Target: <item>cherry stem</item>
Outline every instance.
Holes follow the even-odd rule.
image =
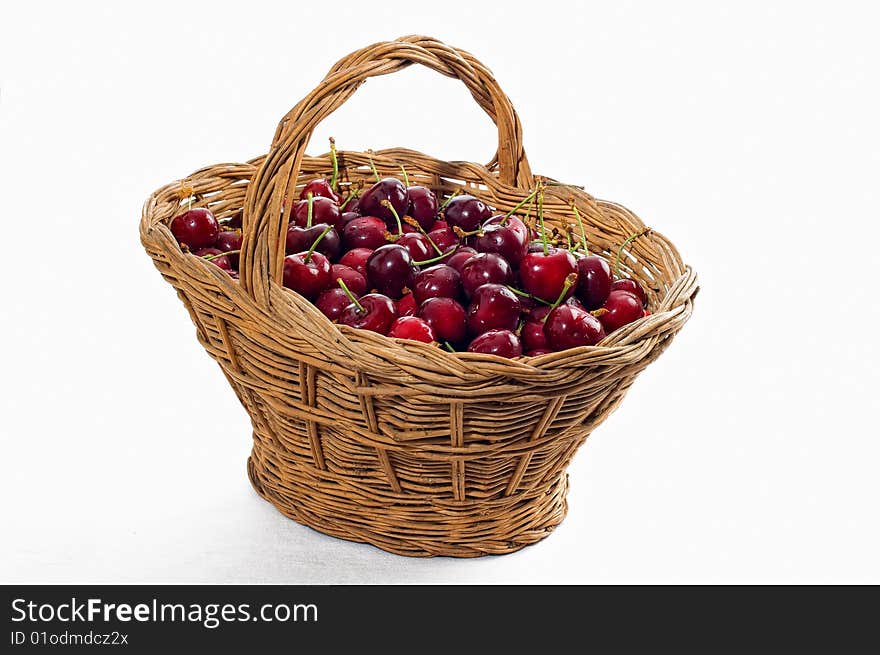
[[[313,205],[314,201],[313,194],[310,190],[307,195],[307,200],[308,204],[307,207],[307,223],[306,227],[309,228],[312,226],[313,214]]]
[[[435,263],[449,256],[458,250],[458,247],[451,249],[437,257],[431,259],[420,261],[414,261],[412,265],[419,266]]]
[[[567,295],[570,288],[576,283],[577,279],[577,273],[572,273],[567,276],[564,282],[563,287],[557,299],[551,306],[551,310],[557,308],[563,301]]]
[[[504,218],[500,223],[503,226],[510,217],[516,212],[520,209],[528,202],[534,199],[535,196],[538,191],[538,187],[536,185],[536,189],[533,191],[506,214]]]
[[[333,225],[329,225],[313,243],[307,253],[303,263],[308,264],[311,256],[322,239],[333,229]]]
[[[376,182],[379,182],[381,178],[380,177],[372,157],[372,151],[368,151],[368,157],[370,166],[373,173],[375,177]]]
[[[626,247],[636,239],[647,234],[651,231],[650,228],[645,228],[644,230],[629,237],[622,243],[616,254],[614,270],[616,279],[621,277],[620,270],[620,262],[623,251]]]
[[[436,244],[430,237],[429,235],[419,223],[413,218],[409,216],[405,216],[403,220],[409,225],[416,228],[428,241],[430,244],[438,254],[442,254],[442,252]]]
[[[484,233],[482,229],[478,228],[473,231],[467,232],[458,226],[453,226],[453,231],[459,238],[463,238],[471,236],[482,236]]]
[[[538,217],[541,230],[543,246],[543,251],[545,256],[549,255],[548,243],[543,214],[543,201],[544,197],[543,188],[543,182],[539,181],[537,189],[537,193]]]
[[[225,256],[238,254],[242,251],[238,250],[231,250],[229,251],[225,251],[220,253],[207,255],[203,255],[202,258],[208,261],[212,261],[213,260]]]
[[[517,289],[514,287],[508,285],[507,288],[516,295],[533,300],[545,305],[550,306],[550,303],[545,301],[544,300],[532,295]]]
[[[359,313],[366,313],[367,310],[363,307],[357,298],[350,290],[345,283],[341,277],[336,279],[339,286],[357,308]]]
[[[571,201],[571,206],[574,213],[578,222],[580,229],[583,248],[586,254],[589,254],[586,237],[584,225],[579,211],[576,206],[573,199]]]
[[[399,165],[402,173],[405,186],[409,187],[410,186],[408,177],[407,172],[403,164]]]
[[[455,353],[456,351],[451,345],[448,341],[443,341],[443,346],[450,352]]]
[[[347,206],[351,200],[357,197],[359,193],[359,189],[353,186],[348,195],[340,206],[340,212],[344,211]]]
[[[438,209],[438,213],[442,212],[446,207],[452,199],[461,194],[461,189],[456,189],[442,204]]]
[[[399,215],[389,200],[383,199],[380,203],[382,206],[390,210],[394,217],[396,221],[398,229],[398,234],[402,234],[402,227],[401,220]]]
[[[329,138],[330,144],[330,152],[333,170],[330,185],[331,190],[337,191],[338,174],[339,172],[337,154],[334,136]]]

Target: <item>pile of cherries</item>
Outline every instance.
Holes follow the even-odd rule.
[[[282,284],[308,299],[333,322],[394,337],[438,344],[450,350],[492,354],[504,357],[533,356],[598,343],[609,333],[648,314],[646,293],[637,281],[626,278],[615,280],[607,260],[586,253],[586,236],[575,246],[544,229],[541,185],[510,213],[498,213],[474,196],[454,193],[441,207],[433,190],[389,177],[379,180],[358,196],[355,186],[345,199],[334,179],[314,179],[302,189],[299,200],[290,206]],[[207,208],[195,208],[173,218],[170,228],[178,242],[236,277],[241,243],[240,214],[220,223]],[[538,219],[534,228],[514,214],[537,195]]]

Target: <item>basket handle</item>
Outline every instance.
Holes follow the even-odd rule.
[[[270,150],[249,186],[244,206],[245,230],[241,258],[241,284],[251,296],[268,304],[270,279],[281,286],[284,251],[284,243],[281,206],[284,198],[291,194],[296,185],[303,156],[315,127],[346,101],[366,79],[400,71],[417,62],[444,75],[461,80],[479,105],[498,127],[498,149],[488,168],[498,168],[501,183],[528,190],[534,183],[522,144],[522,131],[519,119],[511,103],[487,68],[470,54],[426,36],[405,36],[394,41],[377,43],[357,51],[338,61],[320,84],[280,120]]]

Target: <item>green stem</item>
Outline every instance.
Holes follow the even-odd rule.
[[[402,172],[404,183],[406,187],[410,186],[409,180],[406,169],[405,169],[404,165],[400,164],[400,168]]]
[[[451,200],[461,193],[461,189],[456,189],[441,205],[438,210],[438,214],[444,210]]]
[[[360,303],[357,298],[349,289],[345,283],[342,278],[337,278],[337,283],[343,290],[352,302],[358,309],[359,313],[366,313],[366,309]]]
[[[339,172],[337,154],[336,149],[335,140],[332,136],[329,138],[330,144],[330,153],[333,167],[333,171],[330,183],[331,190],[337,191],[338,174]]]
[[[583,248],[585,252],[585,254],[589,254],[586,237],[584,225],[580,214],[573,200],[571,206],[576,217],[580,228]]]
[[[313,243],[307,253],[303,263],[308,264],[311,256],[322,239],[333,229],[333,225],[329,225]]]
[[[380,177],[372,158],[372,152],[368,151],[369,164],[373,173],[375,177],[376,182],[380,182]]]
[[[483,236],[484,232],[481,227],[476,229],[476,230],[468,232],[457,226],[453,226],[453,232],[460,238],[465,238],[471,236]]]
[[[543,252],[546,257],[549,253],[548,244],[546,231],[544,223],[543,210],[543,186],[541,182],[539,182],[537,192],[538,190],[537,200],[539,225],[540,223],[543,246]]]
[[[450,352],[454,353],[456,352],[455,350],[448,341],[444,341],[443,344],[446,349]]]
[[[433,248],[438,254],[442,254],[442,252],[426,231],[424,229],[415,219],[410,216],[405,216],[403,220],[409,225],[416,228],[428,241]]]
[[[536,185],[536,189],[532,192],[505,215],[504,219],[499,224],[504,225],[509,217],[522,208],[525,204],[533,199],[538,191],[538,187]]]
[[[314,203],[313,194],[310,190],[307,195],[308,206],[307,207],[307,223],[306,227],[309,228],[312,226],[313,214],[313,205]]]
[[[514,287],[508,285],[507,288],[516,295],[533,300],[545,305],[550,306],[550,303],[530,294],[519,290]]]
[[[398,235],[402,234],[402,225],[400,217],[395,209],[389,200],[383,199],[380,204],[384,207],[390,210],[394,217],[396,221],[398,229]]]
[[[358,189],[353,187],[349,194],[340,206],[340,212],[343,212],[351,200],[358,197]]]
[[[238,250],[231,250],[229,251],[225,251],[221,253],[209,255],[203,255],[202,258],[208,261],[212,261],[213,260],[225,256],[238,254],[242,251]]]
[[[577,273],[573,273],[566,277],[563,287],[558,298],[550,307],[551,311],[558,307],[565,299],[570,288],[574,285],[577,280]],[[545,323],[551,312],[548,312],[540,322]]]
[[[615,277],[619,278],[621,277],[620,270],[620,260],[624,249],[632,242],[636,239],[647,234],[651,228],[647,228],[641,232],[632,235],[625,240],[621,245],[616,254],[614,267]]]
[[[435,263],[442,260],[456,252],[458,248],[453,248],[435,258],[433,258],[428,260],[413,262],[414,265],[419,266]]]

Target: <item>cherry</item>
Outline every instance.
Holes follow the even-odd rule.
[[[219,221],[225,228],[232,229],[242,229],[242,218],[243,210],[240,210],[228,217]]]
[[[397,317],[394,302],[386,296],[378,293],[371,293],[356,299],[343,310],[339,318],[339,323],[355,328],[370,330],[386,336]]]
[[[459,244],[459,238],[450,227],[440,228],[436,227],[437,223],[436,222],[434,228],[429,232],[427,236],[442,251]]]
[[[513,266],[517,266],[526,254],[528,249],[529,235],[529,229],[521,220],[515,217],[507,217],[500,215],[491,218],[482,225],[481,232],[474,237],[474,246],[478,251],[496,253],[502,256]]]
[[[337,280],[342,279],[346,285],[354,295],[358,296],[363,295],[366,291],[367,285],[365,276],[355,269],[343,264],[332,264],[331,271],[332,284],[337,284]]]
[[[202,257],[224,270],[229,271],[233,269],[230,260],[231,255],[225,255],[223,250],[213,247],[199,248],[193,253],[197,256]]]
[[[643,307],[647,309],[647,296],[644,289],[636,280],[629,278],[622,278],[613,282],[611,286],[611,291],[626,291],[631,293],[640,299]]]
[[[395,244],[387,244],[375,249],[367,261],[367,279],[372,288],[376,288],[379,292],[395,299],[399,299],[403,296],[405,288],[412,289],[414,274],[413,260],[409,252],[405,247]]]
[[[389,337],[406,339],[428,343],[436,341],[436,339],[433,328],[423,319],[413,316],[401,316],[395,320],[388,333]]]
[[[355,219],[346,224],[343,230],[342,237],[343,247],[346,251],[358,248],[364,248],[375,249],[387,243],[386,236],[388,232],[385,222],[377,217],[368,216]]]
[[[335,225],[336,229],[341,232],[344,227],[349,223],[355,219],[360,217],[360,214],[352,211],[346,211],[341,213],[339,221]]]
[[[418,309],[417,316],[425,320],[433,329],[438,340],[449,342],[454,344],[463,342],[467,336],[466,325],[466,316],[464,308],[456,301],[450,298],[438,297],[427,299]]]
[[[577,262],[578,280],[575,294],[581,301],[586,309],[593,310],[602,306],[610,293],[613,279],[610,266],[603,258],[596,256],[581,257]]]
[[[468,348],[468,352],[488,354],[491,354],[507,358],[514,358],[522,355],[522,348],[520,340],[512,331],[504,329],[491,329],[476,337],[471,343]]]
[[[170,225],[170,230],[178,242],[185,245],[191,250],[213,246],[219,234],[219,224],[211,211],[206,208],[193,208],[173,218]]]
[[[567,304],[562,304],[549,312],[544,327],[546,337],[550,347],[557,351],[582,346],[593,346],[606,336],[602,324],[596,318],[586,311]]]
[[[527,320],[522,327],[520,335],[523,347],[527,352],[548,349],[548,342],[544,330],[544,326],[541,321]]]
[[[521,307],[518,297],[503,284],[488,283],[479,287],[474,291],[467,314],[468,328],[472,334],[478,335],[492,329],[515,330],[521,313]]]
[[[531,241],[528,245],[527,249],[527,253],[539,252],[543,252],[544,248],[542,241]]]
[[[337,321],[346,307],[351,304],[351,300],[342,288],[336,287],[327,289],[321,292],[315,302],[316,307],[326,316],[331,320]]]
[[[374,216],[383,220],[389,225],[396,225],[395,211],[400,218],[405,215],[409,205],[409,199],[406,188],[400,180],[388,177],[378,181],[361,195],[359,201],[359,207],[362,214]],[[390,208],[382,203],[386,200],[390,203]]]
[[[412,290],[416,302],[420,304],[430,297],[445,297],[457,299],[461,292],[460,274],[457,270],[445,264],[438,264],[417,273],[414,279]]]
[[[366,269],[366,262],[374,249],[360,247],[352,249],[347,252],[340,258],[339,263],[354,269],[362,275],[366,281],[367,276]]]
[[[559,248],[546,247],[540,251],[527,253],[522,260],[519,273],[523,289],[534,297],[547,302],[554,302],[562,292],[566,279],[577,271],[577,263],[573,255],[567,250]]]
[[[286,236],[286,254],[291,254],[307,250],[324,231],[330,228],[329,232],[323,237],[316,248],[317,251],[323,254],[332,261],[338,257],[341,247],[339,234],[330,225],[323,223],[315,223],[310,227],[301,227],[295,224],[289,224]]]
[[[325,197],[320,196],[312,197],[312,204],[311,223],[309,223],[309,203],[308,199],[299,201],[293,204],[291,217],[291,221],[297,225],[303,227],[308,227],[313,224],[320,223],[336,226],[342,216],[338,206],[335,201]]]
[[[331,284],[331,265],[329,260],[319,252],[312,251],[311,254],[304,252],[287,256],[284,260],[283,277],[283,285],[297,292],[308,299],[313,299]]]
[[[226,252],[231,251],[240,251],[242,243],[242,234],[240,230],[221,230],[218,235],[215,246],[222,251]],[[227,256],[232,268],[237,269],[239,265],[239,254],[235,253]]]
[[[439,219],[434,222],[432,230],[445,230],[450,228],[449,224],[445,220]]]
[[[358,196],[354,195],[350,195],[340,203],[340,210],[346,213],[353,213],[361,216],[360,205],[360,200]]]
[[[524,355],[528,357],[533,357],[548,354],[554,352],[553,350],[546,348],[539,348],[541,349],[528,350]]]
[[[418,305],[413,294],[409,293],[404,295],[397,303],[397,312],[399,316],[414,316],[418,308]]]
[[[499,255],[492,253],[478,253],[466,261],[461,270],[461,278],[463,290],[467,296],[471,296],[477,288],[487,283],[508,284],[512,281],[512,271],[508,262]]]
[[[603,307],[607,312],[597,312],[599,320],[607,333],[611,332],[644,316],[644,311],[641,300],[634,294],[623,290],[616,290],[611,292]]]
[[[470,195],[465,194],[456,196],[447,203],[445,210],[445,219],[451,227],[457,227],[466,232],[472,232],[491,216],[491,211],[484,202]]]
[[[430,259],[433,249],[427,237],[418,232],[409,232],[401,235],[396,239],[395,243],[404,246],[409,252],[413,260],[418,261]],[[404,225],[404,230],[409,226]]]
[[[314,198],[322,197],[330,199],[334,201],[338,206],[342,199],[331,187],[330,183],[324,178],[318,178],[307,183],[301,192],[299,198],[306,201],[310,192]]]
[[[477,254],[477,252],[474,248],[467,246],[461,246],[446,260],[446,264],[454,268],[460,272],[463,266],[473,255]]]
[[[431,230],[434,224],[438,210],[438,205],[436,195],[428,188],[421,186],[411,186],[407,188],[409,200],[409,206],[406,213],[418,222],[422,229],[427,232]]]

